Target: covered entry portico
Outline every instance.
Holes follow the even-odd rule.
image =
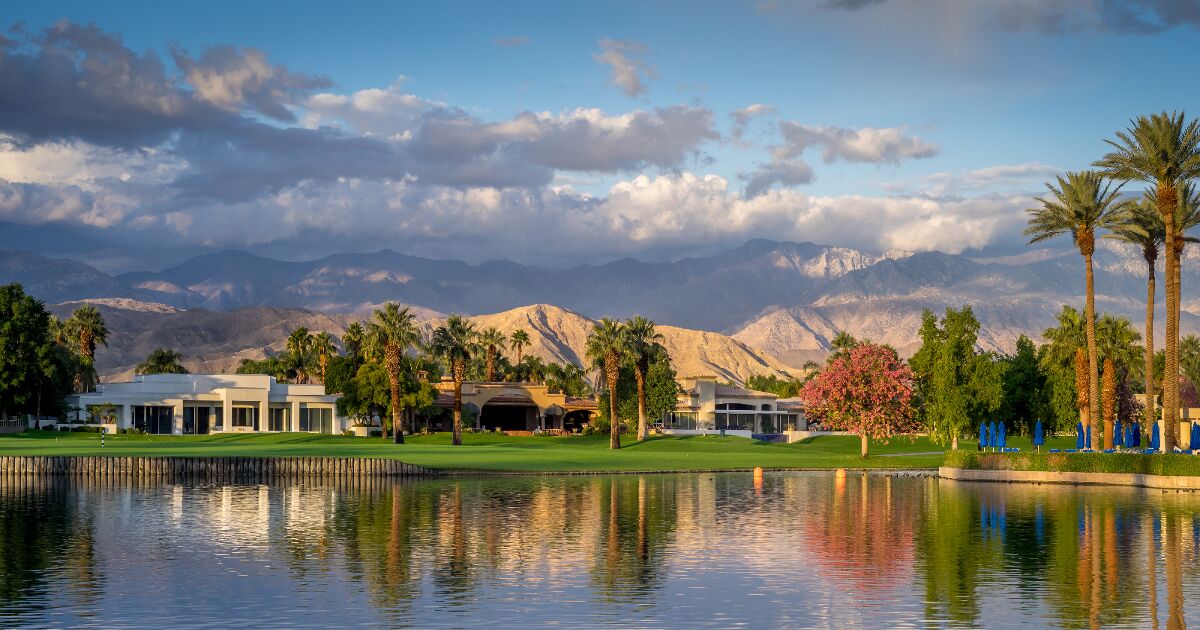
[[[549,392],[547,386],[530,383],[488,382],[463,382],[462,387],[462,402],[464,406],[471,405],[480,412],[476,417],[476,428],[498,429],[515,432],[530,432],[542,430],[572,430],[580,428],[594,416],[598,407],[594,399],[576,398]],[[443,379],[437,386],[440,392],[436,403],[439,407],[450,408],[453,403],[453,380]]]

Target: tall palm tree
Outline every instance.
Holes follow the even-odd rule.
[[[157,348],[146,359],[136,367],[136,373],[144,375],[157,374],[187,374],[188,370],[182,365],[182,355],[177,351],[164,348]]]
[[[531,344],[530,338],[527,332],[523,329],[516,329],[510,336],[509,342],[516,355],[516,364],[521,364],[523,357],[523,349]]]
[[[297,382],[308,383],[308,367],[312,350],[313,336],[306,327],[297,327],[289,336],[286,343],[286,347],[288,351],[297,375]]]
[[[82,392],[90,391],[94,378],[95,351],[98,344],[107,346],[107,336],[109,332],[106,326],[102,315],[93,305],[87,304],[75,310],[67,323],[67,328],[78,341],[79,354],[83,359],[81,367],[76,377],[76,390]]]
[[[1046,183],[1050,196],[1037,198],[1040,205],[1027,211],[1031,216],[1025,232],[1031,244],[1064,234],[1072,236],[1085,262],[1085,278],[1086,304],[1085,313],[1088,360],[1088,391],[1089,413],[1094,435],[1098,435],[1101,427],[1097,350],[1095,336],[1095,315],[1093,258],[1096,231],[1102,229],[1109,230],[1127,222],[1128,203],[1119,198],[1119,185],[1115,189],[1105,183],[1102,175],[1093,171],[1080,171],[1057,177],[1057,184]]]
[[[501,331],[493,327],[489,327],[479,333],[478,341],[485,351],[485,372],[486,380],[490,382],[495,381],[495,368],[497,355],[505,349],[506,337]]]
[[[1197,238],[1188,236],[1188,232],[1200,224],[1200,193],[1192,182],[1185,182],[1178,186],[1175,216],[1176,231],[1175,236],[1175,275],[1174,280],[1176,288],[1174,309],[1178,315],[1181,309],[1181,274],[1183,253],[1187,244],[1198,242]]]
[[[603,371],[608,389],[610,412],[610,449],[620,449],[619,435],[620,423],[617,413],[617,389],[619,377],[619,370],[628,349],[628,335],[626,326],[614,319],[605,318],[596,323],[586,342],[586,356],[593,366]]]
[[[1151,419],[1157,416],[1155,409],[1156,404],[1153,373],[1154,341],[1154,309],[1156,290],[1155,268],[1165,237],[1165,226],[1160,215],[1152,203],[1144,202],[1131,207],[1127,221],[1113,230],[1112,238],[1132,244],[1140,248],[1143,258],[1147,265],[1147,289],[1144,358],[1144,365],[1143,369],[1145,378],[1144,399],[1144,418]]]
[[[327,369],[330,358],[337,355],[337,349],[332,336],[324,331],[317,334],[312,340],[311,351],[317,356],[320,382],[324,384],[326,380]]]
[[[367,327],[366,341],[374,353],[382,355],[389,381],[392,422],[392,437],[394,442],[404,444],[402,418],[400,385],[402,356],[420,339],[414,316],[408,307],[401,308],[397,303],[386,303],[383,309],[374,311],[372,318]]]
[[[1118,180],[1146,182],[1154,187],[1156,206],[1164,222],[1166,270],[1166,311],[1165,368],[1167,377],[1163,379],[1163,401],[1165,428],[1162,445],[1168,451],[1175,447],[1179,410],[1178,376],[1179,372],[1179,313],[1176,307],[1179,288],[1176,282],[1176,239],[1179,228],[1176,222],[1179,186],[1200,176],[1200,124],[1195,119],[1188,121],[1184,112],[1164,112],[1147,116],[1141,116],[1131,121],[1129,129],[1116,132],[1116,140],[1107,140],[1113,149],[1093,164],[1107,176]]]
[[[459,315],[452,315],[440,326],[434,330],[430,344],[430,349],[433,354],[445,360],[450,370],[454,387],[452,445],[462,445],[461,424],[462,399],[461,390],[465,376],[467,363],[478,350],[478,335],[470,321]]]
[[[666,351],[660,343],[664,338],[656,329],[653,321],[639,315],[634,317],[626,324],[627,342],[627,359],[634,371],[637,389],[638,417],[637,440],[644,440],[647,436],[645,384],[650,362]]]
[[[366,333],[364,328],[360,322],[352,322],[346,329],[342,337],[342,344],[347,354],[353,358],[358,359],[362,357],[365,343]]]

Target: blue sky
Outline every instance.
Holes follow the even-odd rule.
[[[726,246],[754,237],[811,240],[871,249],[953,249],[1018,246],[1023,205],[1056,170],[1084,168],[1104,150],[1103,140],[1137,114],[1188,107],[1199,95],[1190,60],[1200,16],[1198,3],[1155,0],[1099,3],[1022,0],[803,0],[770,2],[139,3],[48,2],[6,7],[13,49],[30,68],[47,59],[71,58],[80,84],[97,38],[75,29],[50,42],[54,25],[94,26],[133,59],[155,58],[166,70],[152,79],[195,112],[149,112],[119,107],[99,115],[114,117],[103,134],[80,112],[51,116],[21,110],[22,94],[50,88],[15,76],[0,84],[0,170],[0,184],[9,188],[0,218],[6,225],[45,230],[82,223],[116,240],[150,235],[191,248],[252,248],[291,258],[384,247],[419,254],[479,259],[494,256],[557,265],[623,256],[667,257]],[[312,160],[302,163],[284,139],[247,141],[250,122],[273,129],[331,133],[303,140]],[[374,89],[414,102],[410,110],[352,111],[335,102]],[[551,229],[576,244],[521,247],[538,229]],[[275,69],[250,88],[234,84],[248,67]],[[341,140],[379,141],[363,150],[390,152],[377,163]],[[756,103],[761,106],[739,134],[732,115]],[[90,83],[122,83],[106,67]],[[627,129],[623,117],[639,115],[644,123]],[[249,50],[261,52],[267,66],[254,66]],[[47,175],[47,160],[67,171]]]

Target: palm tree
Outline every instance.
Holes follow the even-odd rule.
[[[287,340],[286,346],[297,374],[297,382],[308,383],[308,366],[312,349],[313,336],[306,327],[300,327],[292,331]]]
[[[596,323],[586,342],[586,356],[593,366],[603,371],[608,389],[610,413],[610,449],[620,449],[619,433],[620,423],[617,413],[617,390],[620,366],[628,349],[628,335],[626,326],[614,319],[605,318]]]
[[[485,350],[486,367],[485,370],[485,380],[490,382],[495,381],[495,366],[498,353],[504,350],[506,341],[507,340],[504,334],[496,328],[490,327],[479,333],[478,342]]]
[[[392,422],[392,436],[394,442],[403,444],[400,384],[402,356],[420,339],[414,316],[408,307],[401,308],[397,303],[387,303],[382,310],[375,310],[372,319],[367,327],[366,339],[373,352],[383,356],[385,368],[389,379]]]
[[[654,322],[642,316],[636,316],[626,324],[628,349],[626,355],[627,360],[633,368],[637,387],[638,421],[637,439],[641,441],[647,437],[645,382],[650,363],[666,351],[659,342],[665,338],[656,331]]]
[[[1118,180],[1146,182],[1154,187],[1156,206],[1164,222],[1166,270],[1166,328],[1165,351],[1166,360],[1163,393],[1164,423],[1167,430],[1163,431],[1163,448],[1168,451],[1175,448],[1179,409],[1178,375],[1179,371],[1179,312],[1176,307],[1179,287],[1176,281],[1176,240],[1179,226],[1176,222],[1179,186],[1200,176],[1200,124],[1195,120],[1187,121],[1184,112],[1170,113],[1164,112],[1131,120],[1128,130],[1116,132],[1116,140],[1106,140],[1114,148],[1094,164],[1107,176]]]
[[[331,357],[337,355],[337,349],[333,337],[326,332],[320,332],[312,339],[311,351],[317,356],[320,380],[323,385],[325,383],[328,364]]]
[[[66,328],[78,341],[79,353],[83,359],[80,371],[76,377],[76,390],[82,392],[90,391],[93,382],[95,351],[98,344],[107,346],[107,337],[109,333],[101,313],[93,305],[87,304],[75,310],[66,324]]]
[[[510,345],[516,354],[516,359],[515,363],[519,365],[522,361],[523,357],[523,349],[531,344],[530,338],[527,332],[522,329],[516,329],[510,336]]]
[[[452,376],[454,390],[453,411],[453,429],[452,445],[462,445],[460,421],[462,404],[461,388],[465,378],[466,366],[472,355],[477,352],[479,343],[477,334],[472,323],[461,315],[451,315],[445,323],[434,330],[430,344],[430,349],[433,354],[444,359],[448,365]]]
[[[1099,403],[1098,363],[1095,329],[1094,277],[1092,259],[1095,248],[1095,232],[1100,229],[1113,229],[1127,222],[1128,203],[1119,199],[1119,186],[1114,189],[1104,182],[1104,177],[1095,171],[1067,172],[1066,177],[1057,176],[1057,186],[1051,182],[1046,185],[1051,195],[1045,198],[1036,198],[1041,206],[1027,210],[1030,215],[1029,225],[1023,233],[1031,237],[1030,244],[1064,234],[1071,235],[1085,262],[1085,289],[1086,293],[1085,328],[1088,358],[1088,392],[1089,412],[1094,434],[1099,435],[1101,421]]]
[[[1145,386],[1144,391],[1144,417],[1148,419],[1156,417],[1153,369],[1154,345],[1153,341],[1154,329],[1154,309],[1156,289],[1155,268],[1165,236],[1165,226],[1156,208],[1148,201],[1131,207],[1127,222],[1114,229],[1112,237],[1139,247],[1147,266],[1147,288],[1144,359]]]
[[[342,343],[345,350],[348,355],[357,359],[362,357],[366,334],[362,325],[358,322],[352,322],[346,329],[342,337]]]
[[[158,348],[151,353],[144,362],[140,363],[136,368],[136,373],[144,375],[159,374],[187,374],[188,370],[181,364],[182,356],[179,352],[170,349]]]

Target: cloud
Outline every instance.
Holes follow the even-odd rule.
[[[512,36],[508,37],[497,37],[493,40],[496,45],[501,47],[510,48],[521,47],[529,44],[531,40],[526,36]]]
[[[830,126],[812,126],[784,120],[779,127],[785,143],[776,148],[776,153],[784,157],[793,157],[801,154],[810,147],[821,147],[823,162],[830,163],[837,161],[858,162],[881,164],[898,164],[904,160],[934,157],[938,152],[938,147],[920,138],[906,135],[904,128],[877,128],[867,127],[852,129]]]
[[[796,159],[773,160],[770,164],[762,165],[752,173],[743,174],[742,179],[746,180],[745,193],[747,197],[755,197],[764,193],[775,184],[782,184],[786,186],[792,186],[811,183],[815,178],[815,174],[809,165],[802,160]]]
[[[823,0],[819,6],[824,9],[855,11],[875,5],[881,4],[886,0]]]
[[[760,117],[772,114],[776,112],[775,106],[758,103],[755,103],[743,108],[737,109],[729,114],[733,121],[732,135],[735,140],[741,140],[744,136],[747,127],[751,120]]]
[[[185,81],[191,86],[196,97],[223,109],[235,112],[248,109],[280,121],[291,122],[296,119],[288,106],[305,94],[318,89],[331,87],[332,83],[328,78],[294,73],[279,65],[271,66],[263,52],[252,49],[239,50],[231,46],[217,46],[205,50],[199,59],[193,59],[184,49],[172,48],[172,56],[177,67],[183,72]]]
[[[637,97],[646,91],[645,81],[655,77],[655,70],[643,61],[642,57],[648,50],[643,44],[629,40],[616,40],[605,38],[598,41],[602,51],[593,55],[595,62],[611,66],[610,81],[630,97]]]
[[[1104,0],[1097,2],[1079,2],[1075,0],[1011,0],[994,6],[990,22],[1003,30],[1040,32],[1046,34],[1066,34],[1086,32],[1105,32],[1125,34],[1153,34],[1179,26],[1200,27],[1200,0]]]
[[[885,183],[884,190],[905,194],[920,194],[936,197],[957,196],[965,194],[989,191],[1010,191],[1023,188],[1041,190],[1042,183],[1060,173],[1060,169],[1037,162],[1030,162],[1020,164],[998,165],[960,172],[940,172],[922,176],[909,181]]]

